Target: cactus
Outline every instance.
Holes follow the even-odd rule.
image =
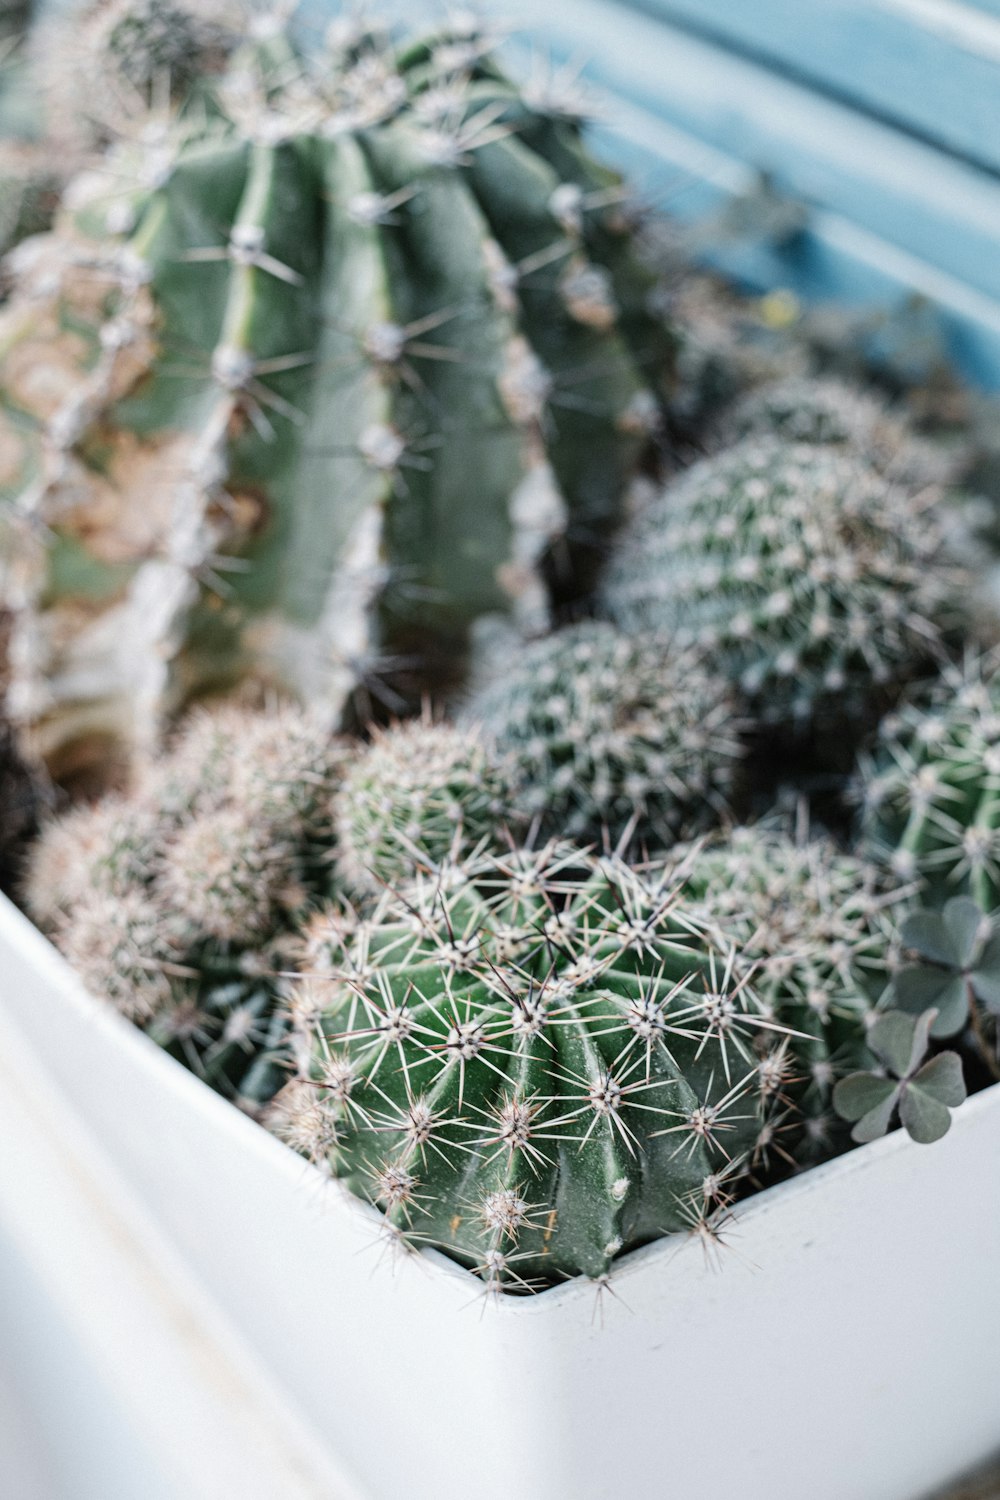
[[[293,691],[335,720],[352,690],[425,663],[437,642],[458,651],[470,621],[488,609],[545,613],[541,560],[562,537],[560,558],[592,556],[620,515],[626,483],[657,418],[653,386],[673,339],[646,305],[651,279],[639,260],[619,178],[589,157],[562,95],[521,94],[482,56],[475,36],[417,42],[397,55],[367,40],[318,59],[300,60],[283,34],[250,43],[211,86],[211,108],[191,109],[110,150],[100,169],[72,185],[57,231],[20,260],[18,288],[0,318],[0,513],[9,531],[5,596],[19,609],[10,710],[51,758],[66,744],[115,741],[130,750],[154,743],[164,716],[199,692],[252,679]]]
[[[860,718],[879,694],[907,679],[939,651],[944,635],[961,621],[958,570],[947,565],[939,527],[930,512],[931,495],[916,495],[885,480],[835,448],[785,444],[773,439],[748,440],[691,468],[635,519],[610,562],[604,584],[605,608],[626,629],[656,633],[712,652],[746,697],[750,711],[763,723],[806,723],[831,716]]]
[[[747,437],[774,436],[790,443],[831,444],[847,450],[881,473],[898,482],[917,485],[940,485],[954,479],[963,456],[942,444],[918,437],[903,419],[875,392],[851,385],[835,377],[788,377],[753,388],[732,406],[718,422],[716,437],[720,446],[728,446]]]
[[[685,907],[675,883],[653,868],[638,873],[613,856],[599,861],[571,845],[555,844],[455,864],[384,895],[362,919],[335,911],[314,916],[304,935],[302,971],[289,1000],[304,1074],[276,1111],[275,1128],[384,1211],[387,1228],[402,1240],[439,1246],[479,1272],[493,1290],[524,1291],[566,1275],[603,1276],[619,1253],[671,1230],[703,1224],[744,1175],[771,1104],[760,1084],[760,1053],[769,1049],[778,1029],[760,1009],[741,954]]]
[[[400,885],[419,868],[434,868],[497,843],[509,814],[510,793],[507,776],[474,732],[426,720],[406,723],[376,734],[375,741],[348,766],[334,801],[336,871],[345,888],[362,894]]]
[[[464,713],[470,723],[479,724],[511,767],[515,804],[526,816],[538,818],[546,831],[576,838],[608,835],[615,840],[632,827],[643,837],[667,843],[721,811],[739,755],[738,726],[725,680],[713,674],[695,652],[664,652],[658,644],[628,637],[607,623],[585,622],[526,646],[496,678],[470,699]]]
[[[862,807],[862,834],[867,850],[899,880],[919,884],[926,899],[939,904],[946,896],[968,893],[988,912],[1000,902],[1000,682],[994,662],[970,656],[962,666],[949,666],[938,680],[922,685],[897,712],[882,721],[874,749],[860,756],[856,793]]]
[[[839,1141],[831,1095],[838,1077],[870,1062],[866,1034],[890,982],[895,942],[895,917],[902,895],[886,888],[879,868],[839,849],[828,836],[797,841],[775,824],[733,829],[727,837],[703,847],[675,851],[678,874],[685,874],[685,896],[703,906],[754,966],[754,988],[767,1013],[790,1030],[779,1050],[766,1063],[773,1071],[773,1086],[784,1107],[784,1118],[775,1132],[775,1150],[800,1165],[835,1148]]]
[[[284,1019],[276,1003],[296,917],[309,901],[326,895],[329,887],[330,801],[347,752],[314,717],[288,707],[259,715],[233,708],[195,716],[170,753],[142,771],[136,793],[77,808],[51,822],[34,846],[25,884],[26,903],[95,994],[104,997],[214,1086],[256,1110],[285,1081]]]

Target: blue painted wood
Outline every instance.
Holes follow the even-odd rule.
[[[626,6],[699,31],[788,73],[990,169],[1000,171],[1000,3],[996,0],[974,6],[954,0],[623,0]]]

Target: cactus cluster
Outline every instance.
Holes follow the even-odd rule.
[[[746,698],[748,712],[763,723],[813,722],[831,714],[848,719],[862,716],[879,692],[899,685],[933,659],[962,618],[958,579],[945,554],[941,527],[932,510],[933,495],[914,493],[879,476],[858,459],[831,446],[790,444],[773,437],[747,440],[696,465],[671,484],[637,516],[608,564],[602,597],[607,611],[623,628],[709,651]]]
[[[647,305],[652,280],[641,261],[619,178],[590,157],[563,96],[516,88],[493,66],[479,32],[443,33],[396,50],[376,32],[337,37],[323,55],[302,55],[284,29],[253,36],[187,106],[124,137],[70,187],[57,228],[16,261],[16,289],[0,317],[0,515],[5,527],[5,597],[18,612],[8,709],[50,758],[72,743],[148,748],[168,714],[198,691],[255,679],[296,693],[334,721],[357,684],[418,675],[438,643],[458,655],[468,623],[485,610],[513,608],[544,618],[547,594],[540,565],[558,540],[564,557],[595,550],[621,516],[627,481],[657,422],[657,386],[673,337]],[[164,23],[174,11],[129,3],[113,29]]]
[[[626,635],[605,622],[584,622],[529,644],[468,702],[464,713],[469,722],[480,726],[510,770],[515,806],[550,834],[616,841],[628,830],[663,844],[718,815],[729,792],[740,752],[739,729],[729,686],[696,651],[666,652],[654,641]]]
[[[938,900],[968,892],[989,913],[1000,901],[1000,681],[994,660],[970,656],[962,666],[949,667],[934,682],[922,684],[900,708],[882,721],[874,748],[861,756],[857,785],[863,837],[873,857],[883,863],[899,881],[919,884],[924,895]]]
[[[93,991],[140,1024],[213,1085],[251,1109],[266,1101],[284,1079],[282,1044],[286,1021],[276,1007],[285,943],[298,910],[328,888],[330,803],[346,753],[314,717],[292,708],[257,714],[231,709],[197,715],[169,753],[146,770],[135,793],[74,809],[52,822],[35,844],[26,884],[26,903]]]

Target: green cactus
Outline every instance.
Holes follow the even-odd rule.
[[[881,724],[875,747],[860,758],[856,792],[862,807],[862,834],[868,851],[900,881],[918,883],[925,897],[939,905],[946,897],[968,893],[988,912],[1000,903],[1000,682],[994,662],[971,657],[960,667],[948,667],[940,678],[924,686]]]
[[[289,999],[304,1074],[275,1109],[274,1128],[385,1211],[387,1228],[404,1241],[439,1246],[479,1272],[492,1290],[523,1291],[567,1275],[603,1276],[619,1253],[671,1230],[702,1225],[744,1176],[771,1104],[760,1082],[760,1056],[776,1034],[753,993],[743,956],[678,900],[678,886],[655,869],[637,872],[614,857],[597,861],[569,844],[458,863],[383,896],[363,918],[319,913],[306,930],[301,975]]]
[[[281,972],[292,965],[292,936],[302,908],[327,894],[330,884],[331,797],[348,752],[315,717],[288,708],[255,715],[232,707],[215,715],[199,713],[168,755],[145,769],[134,795],[75,809],[50,823],[34,846],[25,884],[26,903],[95,994],[105,998],[218,1089],[255,1110],[286,1080],[285,1021],[277,1004]]]
[[[538,818],[546,831],[573,837],[619,837],[630,828],[645,838],[670,843],[684,827],[689,832],[724,808],[740,749],[737,723],[726,680],[713,674],[695,652],[666,652],[655,642],[628,637],[607,623],[585,622],[525,646],[500,673],[467,703],[465,718],[481,727],[511,768],[514,803],[527,817]]]
[[[457,860],[500,841],[509,813],[510,791],[507,775],[474,732],[447,724],[416,720],[376,734],[373,744],[360,754],[347,769],[334,800],[336,871],[345,888],[362,894],[400,885],[418,869],[434,868],[445,862]]]
[[[848,450],[881,473],[898,482],[926,486],[946,483],[954,479],[963,454],[942,444],[919,437],[900,414],[890,408],[880,395],[830,376],[809,377],[791,376],[751,389],[726,412],[717,424],[716,441],[726,447],[747,437],[774,436],[791,443],[831,444]]]
[[[753,983],[764,1010],[789,1030],[780,1047],[761,1065],[771,1070],[773,1090],[783,1106],[783,1118],[774,1125],[774,1150],[800,1166],[842,1144],[831,1105],[834,1083],[846,1072],[870,1063],[866,1034],[890,982],[895,942],[895,915],[902,897],[898,891],[887,890],[879,868],[839,849],[828,836],[796,841],[776,824],[736,828],[723,840],[674,853],[688,898],[701,905],[754,966]]]
[[[111,150],[99,170],[74,184],[57,231],[22,263],[19,286],[0,318],[0,517],[8,526],[6,596],[20,610],[10,708],[50,757],[71,742],[151,744],[164,716],[197,693],[250,678],[294,691],[335,720],[352,690],[424,662],[436,643],[458,648],[472,619],[491,609],[545,613],[540,562],[561,537],[560,558],[592,556],[622,513],[624,487],[656,421],[655,383],[673,339],[646,304],[652,279],[641,264],[618,177],[591,160],[562,98],[523,97],[468,40],[432,39],[395,55],[373,41],[304,61],[279,34],[247,45],[211,87],[212,101]]]
[[[944,635],[962,620],[959,571],[949,566],[929,499],[892,484],[833,447],[785,444],[774,438],[746,441],[695,466],[667,488],[633,522],[608,566],[603,599],[609,614],[626,629],[651,632],[708,650],[739,686],[753,715],[763,723],[813,723],[828,716],[861,718],[877,695],[910,678],[939,651]]]

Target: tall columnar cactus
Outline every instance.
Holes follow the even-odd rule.
[[[108,1000],[212,1084],[250,1109],[258,1107],[284,1082],[284,1018],[276,1008],[281,972],[292,964],[290,938],[303,907],[328,893],[330,882],[330,800],[347,753],[314,718],[290,708],[257,715],[234,710],[196,717],[169,755],[148,768],[135,795],[79,808],[52,822],[35,846],[26,882],[27,903],[94,993]]]
[[[948,896],[968,893],[988,912],[1000,902],[1000,679],[994,662],[971,659],[961,668],[951,668],[882,722],[874,749],[861,757],[857,790],[862,806],[862,832],[872,857],[885,864],[900,881],[920,883],[926,898],[938,903]]]
[[[477,1270],[495,1290],[519,1291],[571,1274],[602,1276],[620,1252],[673,1229],[699,1224],[732,1192],[766,1123],[770,1102],[761,1086],[760,1053],[772,1044],[774,1027],[756,1000],[742,956],[688,910],[663,872],[638,873],[615,859],[595,861],[573,846],[555,844],[456,865],[384,896],[363,919],[318,915],[306,933],[301,976],[290,1002],[306,1073],[278,1114],[278,1129],[385,1212],[388,1226],[404,1240],[440,1246]]]
[[[755,716],[763,722],[809,721],[833,712],[846,717],[864,712],[877,688],[888,689],[916,673],[939,648],[943,635],[961,619],[956,571],[948,566],[929,495],[914,495],[831,447],[786,444],[775,438],[746,441],[697,465],[666,489],[633,522],[609,564],[604,586],[605,607],[624,628],[654,633],[711,651],[744,693]]]
[[[746,393],[726,411],[718,422],[717,437],[721,444],[730,444],[747,437],[775,436],[792,443],[831,444],[851,452],[878,471],[899,482],[926,486],[943,483],[955,477],[962,455],[957,449],[919,437],[900,414],[890,408],[879,395],[831,376],[790,376],[760,385]]]
[[[539,563],[561,537],[560,559],[597,547],[620,516],[626,482],[656,420],[654,386],[672,339],[647,307],[650,279],[639,260],[619,178],[589,157],[563,94],[521,93],[484,57],[475,35],[431,37],[398,53],[364,37],[319,58],[300,59],[284,34],[249,42],[212,87],[209,102],[112,149],[99,171],[76,183],[57,233],[20,259],[20,286],[0,319],[0,501],[9,557],[4,593],[20,610],[11,711],[34,728],[45,751],[92,736],[142,744],[155,736],[162,715],[199,690],[251,677],[293,689],[333,718],[358,681],[398,673],[437,642],[460,643],[469,621],[487,609],[545,610]]]
[[[538,818],[547,831],[577,837],[618,837],[631,826],[642,836],[670,843],[685,826],[689,832],[721,811],[741,748],[729,686],[693,651],[666,652],[657,642],[628,637],[606,622],[585,622],[528,645],[468,703],[464,716],[483,730],[509,764],[515,805],[528,817]]]
[[[890,982],[900,892],[887,890],[878,867],[840,849],[826,836],[798,842],[776,826],[758,825],[735,829],[723,840],[676,854],[688,899],[699,902],[754,966],[753,983],[762,1006],[789,1031],[778,1049],[761,1067],[771,1069],[773,1090],[782,1103],[782,1117],[774,1129],[774,1149],[800,1165],[836,1145],[838,1130],[830,1101],[837,1078],[871,1061],[866,1042],[868,1029]]]
[[[475,732],[448,724],[415,720],[376,734],[373,744],[358,755],[347,769],[334,801],[336,871],[347,889],[360,894],[398,887],[419,869],[429,870],[499,843],[510,814],[510,784],[504,769]]]

